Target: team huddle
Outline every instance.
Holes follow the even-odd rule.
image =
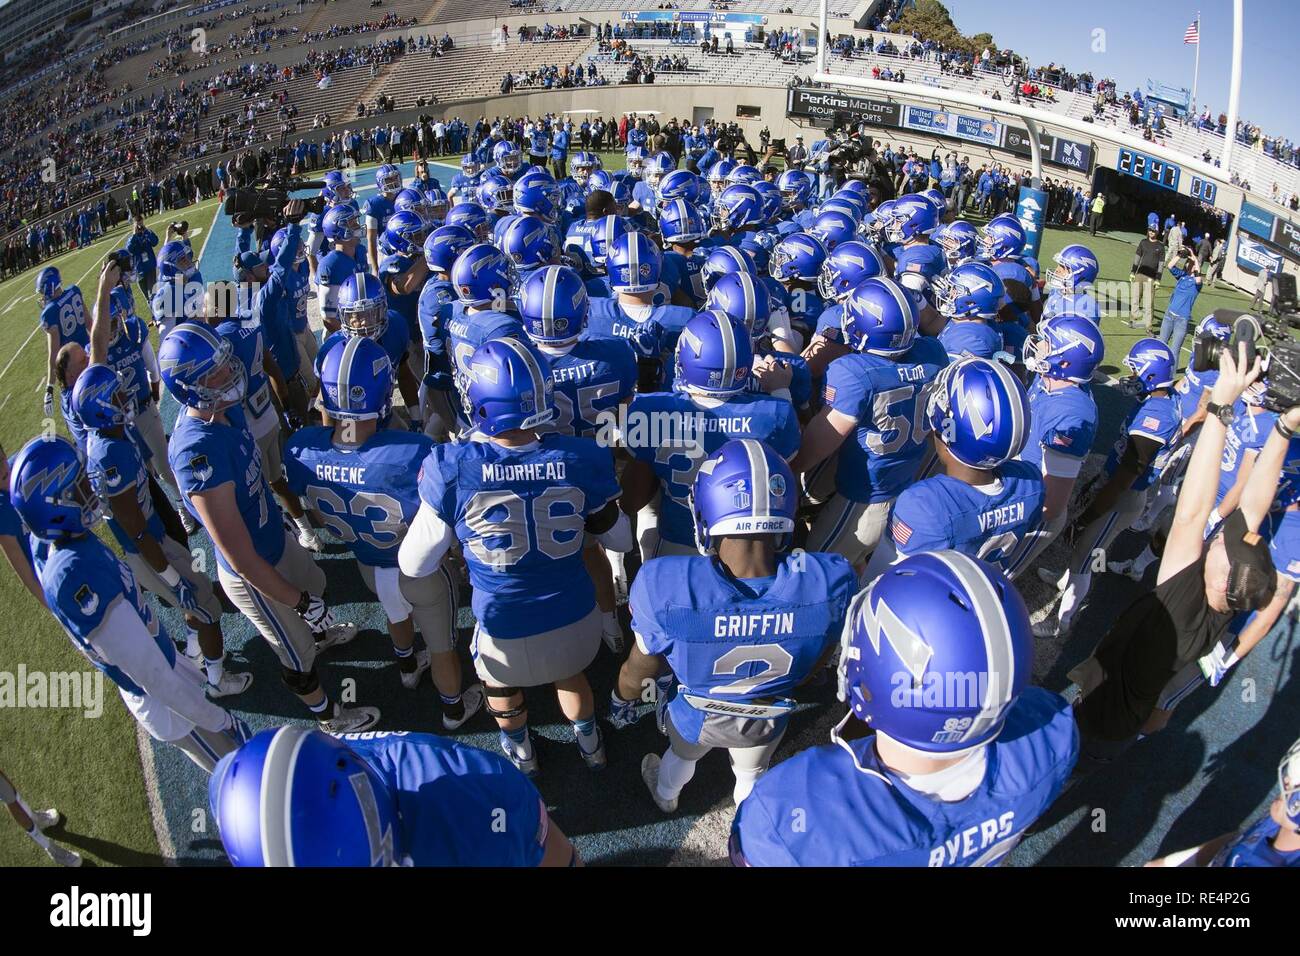
[[[980,228],[953,217],[938,189],[891,199],[854,179],[817,204],[814,177],[719,160],[702,176],[634,145],[617,173],[579,152],[560,181],[509,142],[488,140],[444,189],[421,162],[411,183],[384,164],[363,204],[343,173],[328,173],[319,216],[294,199],[264,237],[244,223],[232,282],[204,282],[183,232],[160,246],[148,317],[136,316],[130,254],[109,256],[91,303],[50,266],[36,280],[50,343],[48,410],[56,393],[72,441],[47,434],[28,443],[9,464],[0,528],[23,552],[14,569],[83,653],[115,682],[139,725],[210,773],[210,805],[235,865],[572,865],[580,861],[529,779],[544,772],[532,741],[526,695],[552,686],[587,768],[606,766],[606,736],[654,718],[668,743],[640,763],[649,799],[668,815],[709,751],[727,749],[735,780],[730,856],[737,865],[982,865],[999,863],[1080,771],[1081,734],[1115,741],[1086,703],[1104,698],[1112,671],[1082,679],[1083,705],[1030,684],[1036,639],[1070,632],[1106,548],[1126,528],[1154,531],[1142,557],[1110,568],[1140,577],[1154,561],[1206,415],[1230,424],[1208,537],[1255,501],[1269,437],[1300,425],[1263,407],[1264,387],[1240,369],[1178,373],[1178,357],[1159,339],[1141,339],[1124,358],[1134,403],[1100,477],[1083,493],[1081,476],[1099,430],[1093,387],[1106,350],[1093,288],[1099,261],[1085,245],[1067,245],[1044,278],[1015,216],[999,215]],[[317,660],[358,635],[330,609],[315,552],[338,542],[384,611],[402,692],[415,693],[429,670],[444,728],[454,732],[483,711],[499,727],[500,755],[430,734],[380,731],[380,707],[332,699]],[[309,721],[256,733],[223,705],[247,691],[253,675],[226,668],[221,595],[264,637]],[[1154,709],[1165,716],[1201,680],[1216,684],[1277,621],[1291,586],[1235,599],[1236,633],[1159,691]],[[1280,807],[1247,847],[1224,850],[1234,865],[1295,865],[1300,824],[1300,748],[1283,759]],[[787,730],[800,686],[833,677],[848,711],[829,742],[769,765]],[[1300,581],[1300,494],[1274,479],[1266,533],[1280,577]],[[1063,592],[1057,610],[1034,627],[1014,581],[1032,569]],[[456,646],[458,598],[466,578],[472,592],[474,676],[464,674]],[[598,702],[585,673],[603,646],[622,662],[610,699]],[[1037,563],[1059,535],[1073,542],[1064,574]],[[186,634],[167,634],[148,595],[181,612]],[[164,386],[182,410],[166,435],[158,404]],[[1228,342],[1231,323],[1211,315],[1196,334]],[[192,556],[203,533],[215,551],[216,579]],[[92,532],[105,519],[122,556]],[[325,332],[319,342],[308,315],[314,300]]]

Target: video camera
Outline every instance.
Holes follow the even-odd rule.
[[[321,189],[326,185],[324,181],[310,180],[290,175],[293,163],[292,150],[286,146],[276,150],[273,169],[260,184],[249,187],[234,187],[229,190],[222,211],[232,219],[241,219],[249,222],[260,221],[274,223],[276,228],[284,225],[283,210],[293,191],[307,189]],[[325,209],[324,197],[316,196],[304,200],[304,214],[322,214]]]
[[[1245,345],[1247,366],[1253,365],[1257,353],[1263,355],[1263,381],[1265,385],[1264,408],[1280,413],[1300,404],[1300,344],[1292,338],[1286,325],[1234,309],[1220,308],[1211,314],[1218,322],[1232,328],[1231,338],[1227,342],[1208,333],[1198,336],[1193,345],[1191,367],[1197,373],[1218,368],[1223,349],[1228,347],[1235,356],[1240,345]]]

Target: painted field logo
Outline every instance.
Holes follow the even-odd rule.
[[[54,894],[51,898],[50,925],[57,928],[128,927],[136,937],[150,936],[152,899],[150,893],[82,893],[75,884],[68,893]]]
[[[103,714],[103,673],[98,670],[78,672],[60,672],[28,671],[25,664],[20,664],[16,672],[0,671],[0,709],[13,708],[68,709],[81,710],[86,718],[97,718]]]

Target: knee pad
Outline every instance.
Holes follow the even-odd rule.
[[[485,696],[484,707],[494,718],[507,719],[519,716],[526,712],[526,702],[512,708],[502,710],[493,706],[493,698],[508,699],[523,692],[517,687],[494,687],[485,685]]]
[[[320,686],[317,670],[315,666],[306,672],[295,670],[281,665],[281,680],[292,692],[301,697],[307,696],[315,692]]]

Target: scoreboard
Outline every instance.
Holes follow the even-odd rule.
[[[1117,167],[1119,172],[1141,179],[1177,192],[1182,168],[1176,164],[1123,147],[1119,147]]]

